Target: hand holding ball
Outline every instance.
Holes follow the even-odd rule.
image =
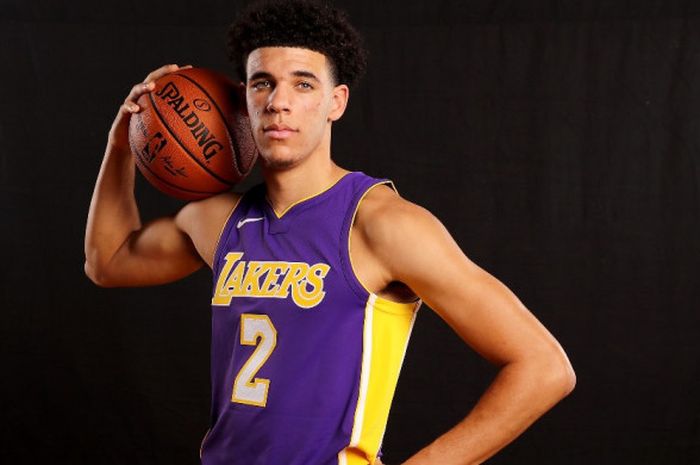
[[[153,90],[142,94],[136,102],[142,110],[131,115],[129,126],[129,143],[139,169],[151,184],[166,194],[185,200],[202,199],[228,190],[248,175],[257,157],[257,150],[252,135],[244,100],[233,82],[223,75],[203,68],[188,68],[167,74],[156,80]]]

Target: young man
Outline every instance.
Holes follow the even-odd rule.
[[[495,380],[466,418],[404,464],[480,464],[506,445],[574,388],[574,373],[560,345],[505,286],[468,259],[436,218],[422,208],[401,198],[387,181],[343,170],[330,157],[331,127],[344,113],[349,97],[349,84],[362,73],[364,57],[357,34],[337,10],[303,1],[280,1],[251,7],[230,31],[231,57],[244,75],[248,110],[265,182],[244,195],[227,193],[186,205],[178,214],[142,225],[133,193],[134,171],[127,134],[129,116],[140,110],[135,102],[142,93],[153,91],[156,78],[178,69],[176,65],[163,66],[133,88],[114,121],[90,208],[86,234],[86,274],[101,286],[137,286],[161,284],[182,278],[206,264],[214,273],[212,357],[212,425],[202,444],[203,464],[327,465],[380,463],[378,455],[400,366],[420,299],[428,304],[476,351],[501,368]]]

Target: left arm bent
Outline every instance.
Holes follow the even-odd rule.
[[[557,341],[506,286],[467,258],[441,223],[428,211],[393,194],[377,193],[364,211],[374,221],[362,221],[360,228],[363,241],[388,281],[400,281],[412,289],[422,300],[439,314],[468,345],[492,363],[500,367],[498,375],[466,418],[408,460],[404,465],[436,464],[445,465],[470,465],[482,463],[513,440],[539,417],[570,392],[575,384],[575,375],[566,355]]]

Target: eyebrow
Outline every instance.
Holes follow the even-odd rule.
[[[318,82],[320,82],[320,81],[316,75],[315,76],[312,72],[301,70],[297,70],[299,71],[294,71],[292,74],[297,77],[304,77],[312,79]]]
[[[270,73],[262,71],[257,71],[259,72],[256,72],[247,79],[250,81],[263,78],[268,79],[272,78],[272,76]]]
[[[291,73],[294,77],[303,77],[315,80],[315,81],[320,82],[320,79],[313,73],[309,71],[303,70],[298,70]],[[269,72],[263,71],[258,71],[251,75],[248,80],[251,81],[259,79],[273,79],[273,76]]]

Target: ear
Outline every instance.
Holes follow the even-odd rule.
[[[334,88],[332,92],[332,96],[331,111],[329,112],[328,119],[330,121],[337,121],[343,115],[348,103],[349,97],[349,90],[348,86],[344,84],[340,84]]]

